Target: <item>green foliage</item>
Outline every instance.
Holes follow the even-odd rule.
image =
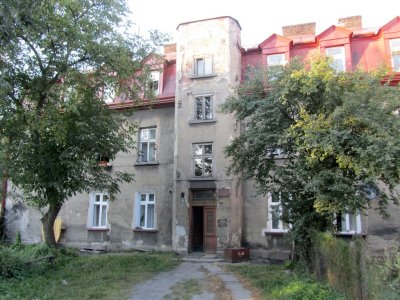
[[[400,88],[381,83],[382,74],[378,72],[372,73],[357,71],[350,73],[337,73],[330,65],[330,59],[318,57],[309,62],[303,63],[296,60],[281,68],[275,68],[272,74],[260,72],[252,75],[250,80],[241,85],[222,107],[223,112],[233,113],[242,126],[240,134],[225,148],[225,154],[232,158],[231,172],[239,173],[243,171],[244,176],[254,181],[260,193],[264,194],[277,190],[290,193],[291,197],[283,201],[282,217],[285,222],[293,224],[289,237],[295,242],[299,256],[310,262],[311,237],[313,230],[325,231],[331,229],[335,213],[354,212],[369,206],[373,193],[378,194],[378,207],[385,216],[388,201],[397,202],[398,195],[394,188],[400,181],[400,131],[400,118],[394,113],[400,106]],[[279,148],[285,153],[278,157],[276,153]]]
[[[131,291],[133,284],[141,282],[148,279],[152,276],[159,272],[167,271],[178,265],[179,261],[176,255],[172,253],[155,253],[122,253],[95,255],[82,255],[73,257],[64,255],[60,257],[68,257],[61,263],[57,263],[50,268],[19,278],[7,278],[0,281],[1,299],[111,299],[126,299]],[[39,265],[33,265],[33,268],[39,268]]]
[[[354,238],[350,243],[336,238],[330,234],[326,233],[314,233],[313,237],[314,259],[315,269],[318,277],[326,279],[330,285],[337,290],[340,290],[350,298],[355,299],[360,299],[366,294],[365,279],[365,246],[360,238]]]
[[[259,290],[263,300],[264,299],[288,300],[297,299],[307,300],[310,299],[319,299],[323,300],[328,299],[344,299],[346,298],[330,289],[327,285],[316,282],[303,273],[300,276],[295,273],[289,272],[282,266],[272,265],[246,265],[244,266],[229,266],[228,269],[237,273],[246,279]]]
[[[27,277],[41,274],[52,267],[63,264],[70,260],[75,254],[75,252],[64,249],[59,249],[49,248],[46,244],[26,245],[16,242],[12,246],[4,245],[0,245],[0,278],[4,280],[8,278],[15,280],[22,280]],[[42,259],[46,257],[51,257],[51,260],[47,259]]]
[[[366,272],[368,292],[368,297],[373,300],[386,299],[392,300],[400,298],[400,251],[398,247],[387,251],[383,257],[370,258],[366,267]]]
[[[151,100],[155,94],[145,88],[150,77],[148,68],[142,66],[150,54],[154,54],[158,43],[164,41],[163,36],[153,33],[150,41],[129,33],[128,10],[124,0],[80,0],[64,1],[42,0],[5,0],[0,3],[2,23],[0,30],[0,52],[2,56],[0,63],[0,160],[8,173],[9,179],[22,191],[25,201],[43,211],[46,241],[55,246],[52,232],[53,222],[64,201],[76,193],[93,190],[103,190],[113,194],[119,192],[118,183],[133,181],[133,174],[118,171],[106,172],[98,164],[98,157],[107,156],[112,160],[118,152],[125,152],[135,147],[133,139],[135,128],[127,115],[110,110],[103,100],[112,96],[113,91],[126,100],[137,101],[144,95]]]

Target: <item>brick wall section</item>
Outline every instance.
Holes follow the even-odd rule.
[[[313,23],[308,23],[293,25],[283,26],[282,28],[283,36],[286,37],[290,37],[304,35],[315,35],[316,22],[311,22]]]
[[[361,29],[362,27],[362,16],[350,16],[352,17],[339,18],[338,20],[338,24],[341,28],[342,27],[350,29]]]

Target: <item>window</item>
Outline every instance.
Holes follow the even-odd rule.
[[[289,197],[288,193],[281,192],[271,192],[268,197],[268,216],[267,225],[268,231],[273,232],[287,232],[289,228],[288,224],[282,221],[281,217],[282,213],[282,208],[281,201],[287,201]]]
[[[267,64],[268,68],[272,67],[273,66],[285,65],[286,61],[285,60],[285,54],[283,53],[279,53],[281,54],[277,54],[267,55]]]
[[[156,71],[152,71],[151,74],[151,82],[149,84],[149,88],[154,91],[155,94],[158,95],[159,95],[159,84],[160,72]]]
[[[102,95],[104,102],[108,104],[114,102],[114,99],[116,95],[116,88],[114,84],[107,84],[103,87],[103,91]]]
[[[107,228],[107,215],[109,203],[109,198],[108,194],[99,192],[100,193],[92,193],[90,196],[90,201],[88,217],[88,227],[93,228]]]
[[[139,149],[138,160],[140,163],[155,162],[156,160],[156,128],[143,128],[145,129],[140,129],[139,134]]]
[[[399,72],[400,72],[400,39],[392,39],[394,40],[390,40],[390,46],[392,62],[393,67],[394,71]]]
[[[203,177],[212,176],[213,167],[212,158],[213,151],[213,147],[212,143],[209,143],[205,144],[193,144],[193,162],[194,176],[197,177]]]
[[[326,48],[326,54],[327,56],[331,56],[333,59],[331,66],[333,68],[338,72],[342,72],[345,71],[345,60],[346,62],[345,55],[345,49],[342,45],[342,47],[336,47]]]
[[[199,76],[199,77],[203,76],[212,75],[213,73],[213,61],[212,57],[203,57],[201,58],[196,58],[195,61],[195,76]]]
[[[197,120],[212,120],[213,118],[213,97],[210,95],[206,96],[199,96],[195,97],[195,114],[194,119]]]
[[[336,217],[336,223],[337,231],[342,234],[358,234],[362,232],[361,223],[361,217],[360,213],[354,213],[356,214],[349,213],[346,213],[342,214],[338,214]]]
[[[155,193],[144,193],[138,192],[135,196],[135,208],[134,217],[135,215],[134,224],[134,228],[151,229],[155,229]]]

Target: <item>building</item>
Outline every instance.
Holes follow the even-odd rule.
[[[75,196],[65,203],[60,213],[64,226],[60,241],[66,245],[84,248],[175,250],[181,252],[201,251],[208,253],[219,253],[226,248],[245,246],[251,247],[253,254],[272,258],[283,258],[288,256],[290,248],[283,238],[288,227],[272,214],[284,195],[256,196],[252,182],[246,181],[239,175],[229,175],[226,171],[230,161],[224,155],[223,150],[228,141],[240,133],[240,126],[231,115],[219,113],[218,107],[244,79],[246,70],[250,67],[267,67],[284,63],[297,56],[306,58],[316,53],[333,55],[335,67],[340,71],[351,71],[359,67],[369,70],[376,68],[385,63],[391,66],[397,72],[393,82],[398,83],[400,79],[400,16],[380,28],[362,29],[361,17],[339,18],[339,25],[333,25],[316,36],[314,23],[310,23],[283,27],[283,35],[273,34],[255,48],[245,49],[241,46],[239,21],[227,16],[184,23],[178,26],[178,43],[164,46],[164,64],[153,66],[151,87],[158,93],[159,101],[150,109],[145,106],[134,114],[131,120],[139,125],[137,149],[117,156],[110,164],[107,172],[123,170],[135,173],[136,182],[121,185],[121,192],[115,201],[110,201],[108,193],[99,191]],[[345,215],[341,221],[341,231],[343,235],[363,234],[372,249],[378,251],[394,240],[399,240],[400,226],[400,207],[392,206],[392,218],[384,220],[373,210],[356,215]],[[11,196],[7,199],[6,222],[9,236],[13,238],[18,230],[25,242],[39,242],[41,238],[40,215]],[[115,98],[109,105],[110,109],[123,109],[133,104],[128,100]]]

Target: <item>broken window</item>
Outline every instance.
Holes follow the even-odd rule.
[[[331,56],[333,59],[332,64],[331,62],[331,67],[337,71],[337,72],[341,72],[345,71],[345,65],[346,61],[345,54],[345,49],[342,45],[341,47],[334,47],[326,48],[326,50],[325,51],[327,56]]]
[[[393,39],[391,40],[390,41],[390,48],[391,54],[392,64],[394,71],[399,72],[400,72],[400,39]]]
[[[213,152],[213,147],[212,143],[206,143],[202,144],[193,144],[193,153],[192,151],[193,157],[193,164],[194,176],[197,177],[205,177],[212,176],[213,172],[213,160],[212,156]]]
[[[213,98],[210,94],[206,96],[199,96],[195,97],[195,114],[194,119],[197,120],[212,120],[213,118]]]
[[[347,213],[337,214],[336,217],[336,228],[338,233],[343,234],[359,234],[362,232],[361,223],[361,214],[358,212],[354,213]]]

